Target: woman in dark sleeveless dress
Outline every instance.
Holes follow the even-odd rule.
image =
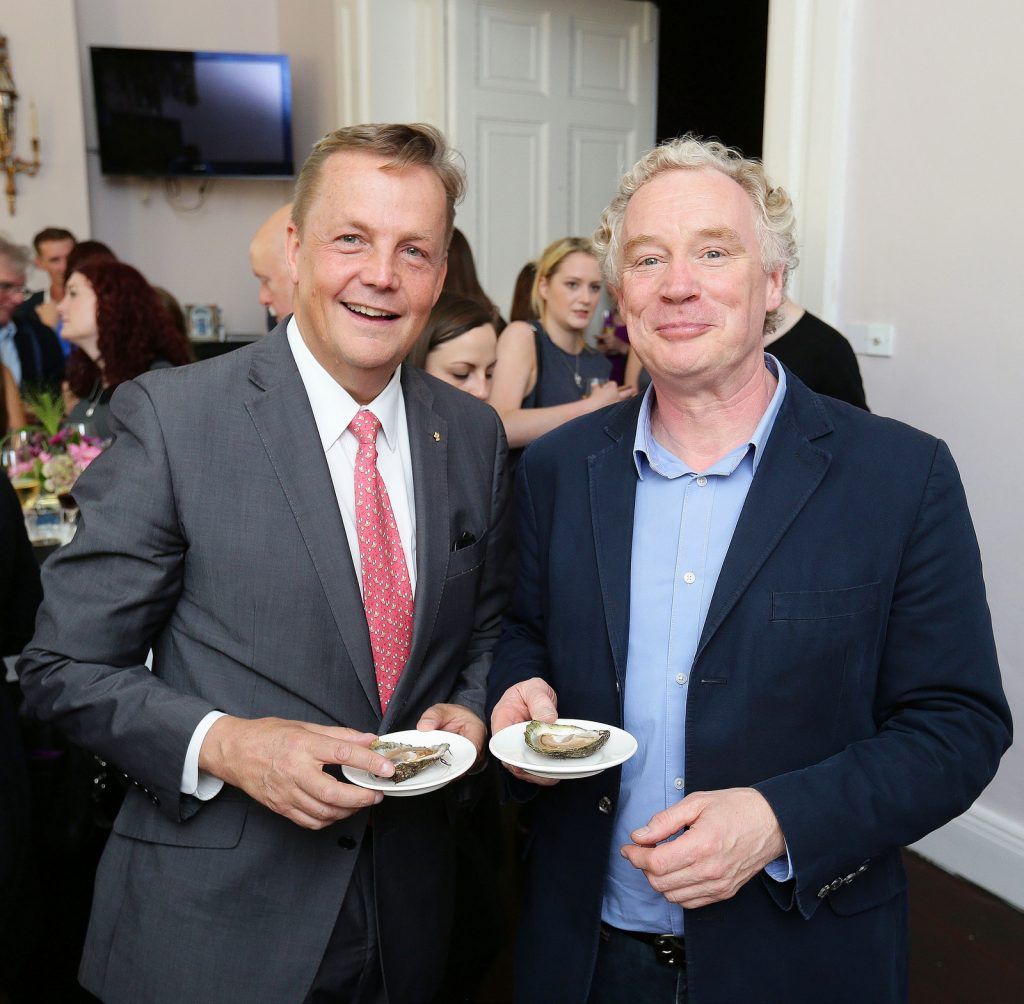
[[[490,402],[503,419],[510,447],[520,448],[571,419],[613,403],[633,394],[609,380],[610,364],[603,355],[585,344],[584,333],[599,301],[602,285],[600,269],[588,239],[563,238],[549,246],[538,259],[531,300],[539,321],[510,323],[500,336]]]

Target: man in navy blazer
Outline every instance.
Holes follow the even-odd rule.
[[[1010,740],[1010,719],[999,676],[978,548],[956,466],[941,440],[812,392],[762,350],[796,257],[792,206],[785,192],[770,185],[761,166],[719,145],[686,137],[652,151],[627,173],[595,236],[607,277],[653,385],[646,395],[564,425],[526,450],[517,473],[519,582],[489,681],[492,731],[533,718],[571,717],[623,726],[638,738],[639,752],[620,768],[556,784],[511,768],[516,797],[536,795],[517,957],[516,1000],[692,1002],[703,1004],[900,1001],[907,997],[906,881],[898,850],[964,811],[987,784]]]

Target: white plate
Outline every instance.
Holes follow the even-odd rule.
[[[527,722],[521,722],[503,729],[492,737],[489,744],[490,751],[497,759],[541,777],[565,779],[575,779],[592,776],[612,767],[618,766],[633,756],[637,749],[637,741],[631,734],[614,726],[585,720],[558,718],[556,724],[573,725],[592,730],[607,729],[612,734],[601,749],[587,757],[564,759],[551,758],[535,752],[526,745],[524,734]]]
[[[434,746],[447,742],[451,746],[446,758],[448,764],[438,762],[427,767],[423,771],[407,781],[398,783],[389,778],[381,778],[366,771],[342,764],[342,772],[346,779],[359,786],[382,792],[386,795],[398,797],[420,795],[439,789],[459,777],[471,768],[476,759],[476,750],[473,744],[461,735],[439,730],[428,731],[406,730],[380,736],[379,740],[421,746]]]

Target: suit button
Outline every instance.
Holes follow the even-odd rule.
[[[337,843],[340,848],[347,850],[353,850],[356,846],[356,841],[351,835],[344,835],[338,838]]]
[[[598,810],[603,814],[611,814],[613,806],[612,800],[607,796],[602,796],[599,800],[597,806]]]

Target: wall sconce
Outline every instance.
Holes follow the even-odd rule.
[[[6,37],[0,36],[0,167],[7,175],[6,194],[10,216],[15,214],[16,194],[15,177],[18,172],[24,172],[30,177],[36,175],[40,167],[38,128],[34,103],[30,106],[31,124],[31,146],[33,159],[29,162],[15,156],[16,134],[16,110],[18,95],[13,79]]]

